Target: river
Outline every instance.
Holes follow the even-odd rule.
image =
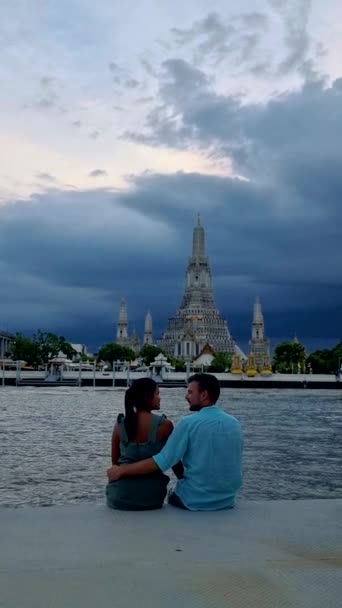
[[[110,464],[110,444],[113,425],[118,413],[123,410],[124,390],[72,388],[22,388],[0,387],[0,507],[48,506],[84,502],[104,502],[105,471]],[[340,391],[280,390],[250,390],[222,389],[220,405],[240,420],[244,434],[244,482],[240,499],[259,499],[342,498],[342,395]],[[175,422],[189,410],[184,398],[184,388],[161,389],[161,411]]]

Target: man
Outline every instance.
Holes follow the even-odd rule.
[[[110,467],[107,472],[110,482],[125,477],[138,476],[160,471],[165,472],[181,460],[184,466],[184,477],[178,480],[174,490],[169,497],[169,503],[180,508],[196,511],[214,511],[234,507],[236,493],[241,486],[242,476],[242,441],[240,425],[236,419],[222,411],[216,404],[220,394],[220,386],[215,376],[208,374],[194,374],[189,380],[186,396],[191,411],[197,413],[180,419],[161,452],[151,458],[131,464]]]

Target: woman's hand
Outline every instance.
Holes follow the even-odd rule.
[[[120,473],[120,466],[116,465],[114,465],[107,469],[107,476],[109,481],[115,481],[119,480],[121,476]]]

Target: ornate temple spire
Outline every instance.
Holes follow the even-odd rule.
[[[197,223],[193,231],[192,255],[189,259],[185,275],[185,289],[181,305],[177,311],[175,317],[170,318],[166,330],[158,343],[165,353],[172,357],[180,358],[186,361],[191,361],[198,356],[207,342],[214,351],[235,354],[237,346],[231,336],[226,322],[221,316],[215,304],[212,286],[212,279],[210,265],[205,249],[205,232],[198,215]]]
[[[128,336],[128,316],[126,300],[123,297],[120,302],[117,327],[117,340],[118,342],[122,341],[127,340]]]
[[[150,312],[151,311],[148,311],[145,318],[144,335],[144,344],[152,344],[153,342],[152,327],[152,316]]]
[[[253,312],[252,331],[250,355],[253,359],[256,368],[254,369],[266,374],[271,373],[271,365],[269,347],[269,341],[265,335],[264,319],[259,298],[257,297],[254,305]]]
[[[193,229],[193,240],[192,257],[197,258],[205,257],[205,233],[200,221],[200,215],[198,214],[197,226]]]
[[[253,312],[252,331],[252,339],[264,339],[264,321],[260,301],[258,296],[254,304]]]
[[[126,302],[124,298],[121,298],[119,311],[118,322],[119,323],[123,324],[127,324],[128,322],[128,317],[127,306]]]
[[[258,296],[254,304],[253,317],[253,323],[258,323],[263,324],[264,321],[263,318],[260,301]]]

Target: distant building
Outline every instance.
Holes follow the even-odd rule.
[[[167,355],[188,361],[196,359],[207,344],[216,352],[224,352],[232,355],[236,353],[237,347],[231,336],[226,322],[221,316],[215,304],[212,287],[212,277],[208,258],[205,252],[205,233],[198,216],[197,225],[193,231],[192,255],[189,259],[185,280],[185,291],[181,305],[177,312],[175,317],[169,319],[166,329],[158,344]]]
[[[212,347],[207,343],[203,348],[197,357],[193,360],[193,364],[194,366],[198,366],[209,367],[212,363],[213,360],[215,356],[215,353]]]
[[[131,337],[129,336],[128,327],[128,314],[126,301],[122,297],[120,304],[118,318],[116,334],[116,338],[115,342],[122,345],[126,346],[132,349],[135,353],[139,352],[141,346],[140,341],[134,330]]]
[[[80,355],[87,356],[92,354],[88,353],[86,345],[82,344],[72,343],[69,345],[75,350],[78,355]]]
[[[15,340],[15,335],[11,333],[6,331],[0,330],[0,359],[4,359],[6,357],[6,353],[8,353],[9,352],[11,343]]]
[[[148,311],[145,318],[144,333],[144,337],[143,341],[144,345],[147,344],[152,345],[153,343],[153,337],[152,320],[152,316],[150,312],[151,311]]]
[[[270,365],[270,345],[269,341],[265,336],[264,320],[260,302],[258,297],[255,302],[253,311],[252,330],[250,345],[250,353],[254,358],[256,369],[261,370],[266,364]]]

